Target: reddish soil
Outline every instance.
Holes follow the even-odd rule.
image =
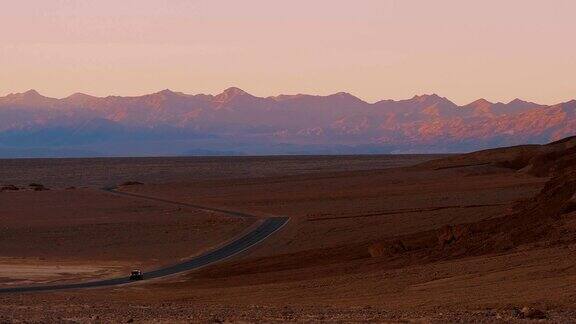
[[[249,212],[259,215],[286,215],[292,218],[287,227],[257,247],[228,261],[176,277],[121,288],[7,296],[0,296],[3,318],[45,321],[69,319],[91,321],[231,321],[346,321],[507,322],[545,319],[556,322],[569,322],[576,317],[576,270],[572,261],[576,256],[576,175],[573,164],[575,139],[549,145],[504,149],[448,158],[404,168],[337,171],[231,179],[217,178],[124,187],[126,191],[178,201]],[[57,306],[64,302],[70,307]]]
[[[107,277],[113,274],[126,274],[132,268],[152,269],[204,251],[234,237],[251,225],[254,220],[232,218],[225,215],[116,195],[96,189],[78,189],[73,190],[29,191],[13,191],[0,193],[0,205],[2,209],[0,216],[0,286],[36,282],[49,282]]]

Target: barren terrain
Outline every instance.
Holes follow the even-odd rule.
[[[261,216],[280,215],[292,217],[287,226],[261,244],[228,261],[175,277],[115,288],[0,296],[0,318],[39,321],[121,322],[130,321],[364,321],[483,322],[546,320],[565,322],[575,318],[576,272],[572,261],[576,255],[574,210],[571,201],[575,187],[566,158],[572,156],[572,143],[533,149],[518,148],[445,159],[413,166],[427,159],[420,157],[391,162],[384,156],[363,163],[334,159],[330,168],[321,159],[315,171],[311,160],[305,160],[306,172],[277,163],[275,171],[248,173],[241,162],[233,176],[175,177],[159,181],[137,177],[139,170],[129,178],[146,184],[121,187],[123,191],[175,201],[245,212]],[[192,210],[176,210],[171,206],[120,197],[94,189],[0,192],[0,205],[10,208],[3,217],[0,249],[6,265],[25,273],[30,261],[37,257],[39,270],[48,262],[61,263],[70,279],[84,279],[86,266],[94,273],[102,273],[104,267],[140,264],[149,267],[165,264],[227,240],[250,226],[248,222]],[[139,245],[130,244],[136,236]]]
[[[150,269],[169,264],[219,245],[239,234],[256,220],[238,218],[187,208],[121,196],[95,189],[33,191],[25,190],[0,192],[0,204],[2,208],[0,233],[0,287],[25,284],[84,280],[128,273],[131,268]]]

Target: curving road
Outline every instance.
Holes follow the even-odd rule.
[[[289,221],[289,217],[272,217],[265,220],[256,228],[237,239],[228,243],[223,246],[186,261],[170,266],[144,273],[145,280],[159,278],[184,272],[200,268],[226,259],[244,251],[261,242],[274,233],[279,230]],[[126,276],[118,278],[106,279],[97,281],[66,284],[12,287],[8,288],[0,288],[0,293],[34,292],[41,291],[45,291],[113,286],[134,283]],[[214,211],[223,213],[237,217],[255,217],[254,215],[238,212],[171,201],[163,199],[116,191],[112,188],[107,188],[103,190],[119,195],[127,196],[151,200],[210,211]]]

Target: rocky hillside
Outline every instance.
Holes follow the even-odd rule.
[[[545,145],[521,146],[482,151],[424,163],[415,168],[440,170],[450,168],[468,170],[481,167],[486,171],[497,172],[498,168],[505,172],[513,172],[549,178],[540,192],[532,198],[517,201],[506,214],[498,215],[476,223],[457,223],[429,232],[399,238],[393,241],[375,242],[369,249],[370,255],[378,257],[389,255],[418,254],[420,260],[434,260],[505,252],[525,247],[573,244],[576,240],[576,136]]]

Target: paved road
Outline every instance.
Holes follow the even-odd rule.
[[[159,278],[184,272],[200,268],[224,260],[250,248],[251,247],[261,242],[284,226],[288,221],[289,217],[272,217],[267,219],[255,229],[241,237],[219,248],[178,264],[144,273],[145,280]],[[0,293],[32,292],[71,289],[113,286],[133,283],[126,277],[115,278],[89,282],[53,285],[33,286],[25,286],[6,288],[0,288]],[[253,215],[237,212],[188,204],[134,194],[119,192],[109,188],[104,190],[120,195],[134,197],[201,209],[211,211],[215,211],[238,217],[255,217]]]

